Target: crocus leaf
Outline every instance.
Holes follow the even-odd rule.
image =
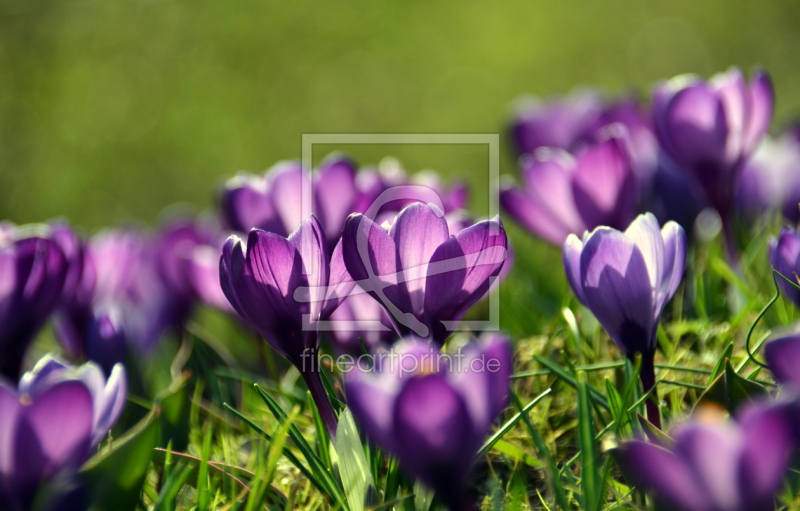
[[[377,495],[374,483],[355,422],[350,411],[346,408],[339,416],[339,421],[336,433],[335,448],[338,455],[338,467],[347,500],[351,511],[362,511],[377,504]]]
[[[650,441],[666,448],[671,448],[675,444],[674,440],[661,430],[651,423],[643,416],[638,413],[636,415],[639,423]]]
[[[742,377],[736,373],[728,359],[724,363],[723,370],[709,386],[700,398],[698,404],[713,402],[722,406],[731,413],[734,413],[741,404],[767,394],[767,390],[760,384]]]
[[[89,511],[101,511],[111,509],[122,511],[135,509],[139,501],[142,487],[154,450],[161,441],[161,423],[157,411],[152,411],[126,434],[114,443],[112,448],[91,459],[82,469],[82,475],[87,487],[88,500],[92,503]]]

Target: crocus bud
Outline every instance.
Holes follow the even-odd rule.
[[[70,366],[48,355],[41,359],[32,371],[23,375],[17,388],[0,381],[0,451],[3,455],[0,465],[0,501],[12,508],[27,509],[34,492],[41,482],[54,478],[63,471],[77,470],[88,459],[119,417],[126,399],[127,383],[124,367],[115,365],[107,380],[99,367],[91,363],[76,367]]]
[[[790,134],[785,134],[778,139],[765,138],[760,144],[750,160],[745,163],[737,182],[736,199],[737,209],[748,219],[756,218],[766,212],[780,211],[787,220],[794,223],[800,222],[800,143]]]
[[[771,265],[775,270],[795,284],[800,286],[800,235],[796,229],[792,227],[785,226],[777,239],[771,239],[769,245],[769,257]],[[784,295],[800,308],[800,289],[799,289],[782,278],[778,277],[778,282]]]
[[[671,449],[640,441],[628,441],[619,449],[619,460],[624,473],[636,484],[652,492],[662,508],[678,511],[760,511],[774,508],[774,495],[781,485],[794,445],[789,418],[783,405],[754,404],[746,408],[736,421],[721,421],[714,423],[695,421],[680,426],[674,434],[675,445]]]
[[[68,269],[67,261],[62,251],[55,242],[45,237],[32,236],[26,237],[26,228],[15,228],[9,235],[0,240],[0,376],[15,379],[19,375],[23,358],[29,345],[50,315],[61,302],[64,284]],[[48,236],[45,229],[41,235]]]
[[[770,80],[766,73],[759,71],[754,74],[749,85],[738,68],[732,68],[725,73],[717,75],[707,82],[695,76],[681,75],[660,86],[654,95],[653,110],[655,132],[662,149],[679,167],[695,176],[711,205],[718,210],[724,222],[728,222],[733,202],[735,183],[742,164],[753,152],[768,128],[772,117],[774,97]]]
[[[631,358],[637,353],[652,355],[656,347],[656,331],[661,314],[666,304],[673,296],[681,280],[686,256],[686,241],[683,229],[672,221],[660,228],[654,216],[648,213],[637,217],[624,232],[602,226],[589,233],[585,233],[582,240],[571,234],[564,244],[563,257],[568,280],[578,299],[591,310],[622,352]]]
[[[433,204],[415,203],[403,209],[387,230],[362,214],[351,215],[347,220],[342,240],[344,260],[348,271],[361,287],[382,303],[401,335],[412,334],[442,343],[471,306],[485,295],[494,279],[499,275],[506,257],[507,239],[499,216],[492,220],[480,222],[451,236],[446,218],[440,208]]]
[[[249,234],[246,247],[238,236],[231,236],[225,244],[219,265],[220,284],[228,300],[239,315],[253,326],[275,350],[295,365],[304,377],[331,434],[335,436],[336,420],[315,364],[318,341],[316,321],[327,318],[354,286],[344,267],[341,250],[338,245],[329,258],[325,238],[318,220],[313,216],[306,220],[287,239],[277,234],[254,229]]]
[[[632,360],[638,352],[643,355],[640,376],[645,392],[655,386],[654,357],[656,346],[656,332],[662,311],[677,289],[683,273],[686,254],[686,239],[683,229],[676,223],[668,222],[661,230],[653,214],[647,213],[636,218],[624,233],[608,227],[600,227],[589,233],[585,233],[582,241],[572,233],[564,243],[563,256],[568,281],[579,300],[590,309],[620,350]],[[660,422],[655,392],[647,403],[649,420],[658,426]]]
[[[595,145],[587,146],[574,155],[558,149],[542,149],[531,156],[522,158],[521,162],[524,187],[506,185],[501,192],[500,200],[503,207],[512,217],[534,234],[554,244],[562,244],[569,234],[578,234],[602,225],[620,228],[627,226],[633,218],[638,207],[639,185],[632,168],[625,129],[618,126],[609,129],[606,140]]]
[[[439,498],[452,509],[462,509],[465,504],[467,480],[472,463],[490,428],[507,404],[509,380],[512,369],[510,344],[502,335],[487,335],[481,342],[468,345],[457,355],[442,354],[430,344],[411,340],[398,343],[389,354],[375,355],[375,367],[366,371],[357,370],[349,373],[346,382],[346,393],[348,405],[368,437],[397,458],[402,468],[434,490]]]

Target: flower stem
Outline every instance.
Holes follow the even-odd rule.
[[[643,355],[641,360],[640,377],[644,392],[647,393],[652,389],[652,393],[646,403],[647,420],[658,429],[661,429],[661,423],[658,402],[657,390],[655,387],[655,371],[653,355]]]
[[[316,370],[302,371],[301,372],[322,420],[326,428],[331,439],[335,439],[338,421],[338,419],[334,411],[321,378],[318,361],[317,360]]]

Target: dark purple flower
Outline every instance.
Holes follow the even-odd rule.
[[[736,197],[737,209],[749,220],[769,211],[781,211],[786,219],[794,223],[800,222],[800,143],[789,133],[777,139],[765,138],[753,155],[743,166],[737,182]]]
[[[58,244],[48,238],[49,232],[45,226],[10,228],[0,243],[0,375],[13,379],[18,377],[24,355],[28,346],[50,315],[61,302],[68,269],[67,261]]]
[[[632,167],[624,130],[612,129],[603,142],[586,147],[575,155],[559,150],[541,149],[531,156],[521,158],[524,187],[504,186],[500,198],[502,206],[512,217],[533,233],[554,244],[561,244],[569,234],[578,234],[602,225],[620,228],[627,226],[634,217],[638,203],[639,184]]]
[[[390,315],[399,334],[405,335],[410,333],[442,343],[471,306],[484,296],[502,268],[506,256],[507,238],[499,217],[489,221],[479,222],[451,237],[446,218],[440,209],[433,204],[415,203],[403,209],[389,228],[385,229],[364,215],[355,214],[348,217],[342,240],[344,259],[348,271],[364,290],[380,301]]]
[[[76,470],[88,459],[119,417],[126,399],[127,382],[124,368],[120,365],[115,366],[107,380],[99,367],[90,363],[77,367],[69,366],[50,356],[46,356],[38,362],[33,370],[23,375],[17,388],[0,381],[0,454],[0,501],[12,508],[27,509],[33,494],[40,482],[55,477],[63,470]]]
[[[652,492],[663,508],[678,511],[761,511],[774,508],[774,494],[779,489],[790,459],[794,443],[789,418],[783,405],[751,405],[739,416],[738,422],[730,421],[714,423],[696,421],[684,424],[674,433],[675,445],[669,449],[641,441],[628,441],[620,448],[619,457],[623,470],[632,481]]]
[[[731,68],[727,73],[715,75],[709,82],[691,75],[681,75],[660,86],[654,94],[653,111],[655,132],[662,149],[681,169],[694,175],[712,206],[718,210],[726,227],[726,238],[729,244],[729,253],[733,253],[729,221],[733,204],[735,183],[743,162],[750,156],[769,127],[773,109],[773,91],[768,75],[761,71],[756,71],[748,85],[739,69]]]
[[[337,246],[329,258],[326,241],[319,221],[313,216],[305,220],[287,239],[277,234],[254,229],[249,234],[246,247],[238,236],[231,236],[225,244],[219,266],[220,282],[225,295],[239,315],[251,324],[277,352],[294,364],[304,377],[331,434],[335,434],[335,416],[329,403],[318,372],[309,356],[315,357],[318,344],[317,321],[328,318],[337,305],[346,297],[354,284],[347,274],[342,258],[341,244]]]
[[[800,235],[795,228],[786,226],[781,231],[780,236],[776,239],[771,239],[769,245],[769,257],[772,267],[779,273],[798,285],[800,285]],[[783,279],[779,277],[778,281],[785,296],[800,307],[800,289],[790,284]]]
[[[577,297],[595,316],[621,351],[632,360],[638,352],[642,354],[641,379],[645,390],[649,391],[655,383],[653,360],[656,347],[656,333],[662,311],[677,289],[683,273],[686,255],[686,238],[683,230],[677,223],[669,222],[661,229],[653,214],[647,213],[636,218],[624,233],[608,227],[600,227],[589,233],[585,233],[582,241],[572,233],[564,244],[563,257],[567,278]],[[648,418],[655,424],[660,423],[655,398],[648,402]]]
[[[347,403],[368,437],[397,458],[404,470],[433,489],[441,500],[453,509],[461,509],[467,499],[467,480],[471,466],[491,426],[506,406],[512,364],[510,344],[502,335],[494,334],[464,348],[459,356],[443,355],[431,344],[414,341],[399,342],[389,354],[375,355],[375,369],[349,372],[346,382]]]

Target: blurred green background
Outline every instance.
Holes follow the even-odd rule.
[[[740,0],[622,1],[553,0],[497,2],[464,0],[456,2],[276,2],[256,0],[0,0],[0,217],[23,223],[64,215],[89,230],[135,217],[151,223],[165,206],[180,200],[208,208],[221,180],[239,170],[262,170],[280,159],[299,158],[302,133],[394,132],[503,133],[512,100],[524,93],[544,95],[566,92],[581,84],[596,84],[615,92],[631,89],[646,93],[654,81],[690,70],[706,76],[735,64],[747,69],[759,63],[771,70],[778,94],[778,126],[800,109],[800,30],[800,1],[754,2]],[[362,164],[374,163],[387,153],[401,158],[409,171],[433,167],[449,177],[462,174],[482,185],[486,164],[486,150],[461,146],[413,147],[349,147]],[[513,158],[504,138],[503,170],[513,172]]]

